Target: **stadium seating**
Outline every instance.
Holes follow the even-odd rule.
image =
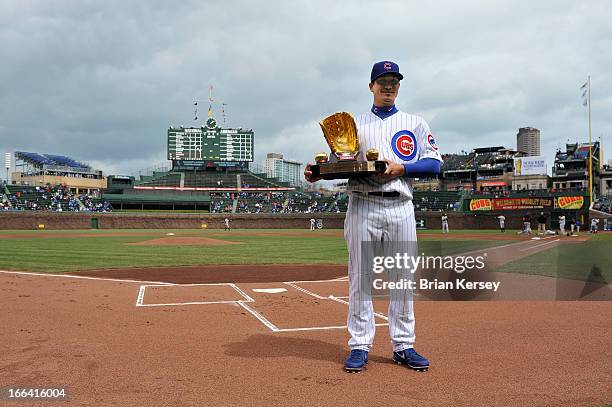
[[[53,161],[59,165],[64,166],[75,168],[89,168],[89,167],[81,163],[80,163],[69,157],[63,156],[58,155],[44,154],[45,157]]]
[[[449,211],[458,210],[460,206],[461,194],[455,191],[413,191],[413,200],[415,211]]]
[[[593,209],[606,213],[612,213],[612,195],[608,196],[599,197],[593,204]]]
[[[169,173],[156,174],[147,177],[143,177],[144,181],[140,181],[136,182],[136,185],[153,186],[158,186],[179,187],[180,185],[181,174],[169,172]]]
[[[18,151],[14,153],[17,159],[22,160],[36,167],[49,166],[57,166],[68,167],[76,169],[90,169],[91,167],[78,162],[70,157],[50,154],[43,154],[28,152],[22,152]]]
[[[227,189],[225,188],[269,188],[288,187],[287,183],[281,182],[274,178],[269,178],[248,172],[240,173],[231,173],[207,171],[205,172],[182,172],[155,172],[151,175],[147,176],[141,176],[135,185],[142,186],[156,186],[181,187],[181,176],[184,177],[183,187],[211,188]]]
[[[200,187],[213,188],[217,187],[222,188],[237,188],[237,174],[216,173],[212,172],[200,173],[185,172],[184,187]]]
[[[241,188],[259,188],[282,187],[289,187],[288,183],[281,182],[275,178],[268,178],[264,175],[258,175],[254,173],[249,172],[247,173],[240,174],[241,184]]]
[[[61,186],[52,187],[49,185],[43,187],[9,185],[5,187],[8,191],[7,198],[10,203],[10,210],[17,210],[50,211],[94,211],[107,212],[113,210],[108,202],[85,195],[75,195],[65,188]]]

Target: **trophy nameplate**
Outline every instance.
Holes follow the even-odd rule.
[[[380,174],[384,172],[386,168],[386,162],[382,161],[358,161],[343,161],[335,163],[329,163],[319,164],[311,166],[311,169],[313,176],[320,177],[327,180],[362,177],[376,174]]]

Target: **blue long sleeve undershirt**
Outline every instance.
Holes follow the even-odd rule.
[[[413,178],[423,178],[432,177],[440,173],[441,167],[441,162],[433,158],[424,158],[416,162],[403,164],[404,168],[404,177]]]

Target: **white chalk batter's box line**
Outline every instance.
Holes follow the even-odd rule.
[[[188,305],[229,304],[232,304],[243,308],[274,333],[285,332],[316,331],[324,330],[341,329],[346,329],[347,325],[288,328],[280,328],[274,324],[259,312],[246,303],[255,303],[255,300],[233,283],[186,284],[168,284],[151,284],[141,285],[136,302],[137,307],[181,306]],[[166,303],[144,304],[144,296],[147,287],[174,287],[203,286],[228,286],[232,288],[242,296],[245,300],[206,301],[196,302]],[[329,300],[348,305],[348,302],[338,297],[332,295],[325,297],[300,287],[292,282],[283,282],[287,285],[301,292],[320,300]],[[374,315],[388,322],[388,319],[384,314],[374,312]],[[337,280],[316,280],[316,282],[337,282]],[[387,322],[374,324],[377,326],[388,326]]]
[[[166,284],[162,285],[156,284],[151,284],[141,285],[139,291],[136,302],[136,307],[174,306],[193,305],[222,304],[235,304],[239,302],[254,302],[254,299],[233,283],[209,283],[207,284]],[[175,303],[158,303],[144,304],[145,291],[147,287],[192,287],[194,286],[227,286],[231,288],[244,298],[244,300],[232,300],[210,301],[183,302]]]

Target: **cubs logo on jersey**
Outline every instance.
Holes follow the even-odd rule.
[[[428,134],[428,135],[427,139],[429,144],[434,150],[438,150],[438,147],[436,143],[435,139],[432,134]]]
[[[393,137],[391,141],[391,146],[395,154],[401,159],[405,161],[409,161],[416,157],[417,151],[417,140],[414,134],[407,130],[403,130],[396,133]]]

